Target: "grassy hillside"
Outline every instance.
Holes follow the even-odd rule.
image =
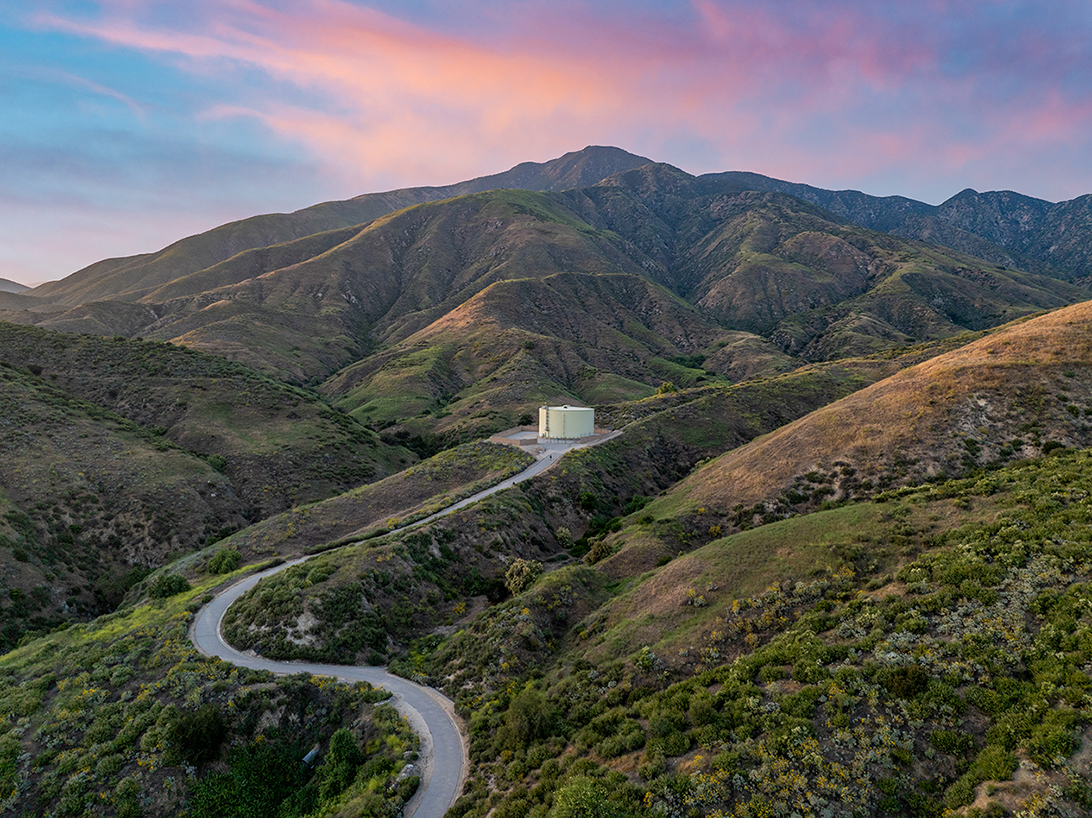
[[[1012,325],[951,352],[916,365],[716,460],[673,489],[670,497],[660,501],[667,514],[684,516],[701,507],[718,514],[727,525],[751,524],[827,500],[837,500],[899,484],[957,474],[984,465],[1032,455],[1058,447],[1087,446],[1092,428],[1087,421],[1092,407],[1092,335],[1088,330],[1092,304],[1087,302]]]
[[[25,632],[111,610],[127,588],[151,570],[204,543],[207,538],[243,526],[239,499],[228,479],[209,463],[113,413],[71,396],[32,372],[0,365],[0,457],[5,465],[0,475],[0,566],[4,592],[0,601],[0,639],[4,648],[12,648]]]
[[[546,196],[518,191],[495,191],[412,208],[370,223],[358,231],[332,234],[244,256],[166,289],[164,296],[184,287],[208,285],[212,288],[154,304],[156,317],[139,331],[144,337],[172,341],[226,355],[267,371],[300,380],[328,375],[364,355],[377,343],[396,343],[445,315],[494,282],[515,278],[541,277],[565,270],[590,272],[638,272],[615,238],[591,229]],[[72,318],[83,321],[82,309],[49,318],[51,326],[73,329]],[[298,262],[302,248],[320,251]]]
[[[165,441],[204,457],[229,479],[241,512],[253,521],[301,503],[320,499],[395,472],[414,459],[408,452],[381,442],[374,433],[323,403],[314,394],[259,374],[242,365],[182,347],[154,342],[62,334],[0,322],[0,359],[36,373],[53,388],[127,418]]]
[[[329,547],[333,544],[383,534],[388,529],[423,518],[463,498],[483,490],[524,469],[534,461],[530,455],[514,447],[478,442],[449,449],[387,478],[320,502],[305,504],[247,527],[181,563],[180,570],[201,570],[223,550],[245,564],[275,557],[290,558]]]

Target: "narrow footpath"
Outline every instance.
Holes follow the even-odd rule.
[[[287,675],[303,672],[350,682],[362,681],[391,690],[394,705],[420,737],[419,770],[421,785],[405,810],[406,818],[442,818],[460,794],[469,764],[467,744],[454,711],[454,703],[437,691],[391,674],[383,667],[332,665],[268,660],[251,651],[243,653],[228,644],[222,635],[222,621],[230,605],[267,577],[310,559],[301,557],[247,577],[224,590],[199,611],[190,632],[191,641],[199,651],[243,667]],[[397,530],[420,526],[546,471],[568,451],[602,443],[618,435],[615,431],[590,442],[576,444],[553,441],[533,447],[535,462],[522,472],[428,517]]]

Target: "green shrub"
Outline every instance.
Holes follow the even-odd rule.
[[[279,741],[268,741],[261,744],[254,743],[234,748],[228,755],[228,772],[209,776],[196,782],[190,789],[189,810],[190,818],[261,818],[278,814],[281,804],[301,788],[306,768],[300,762],[300,755],[295,747]],[[311,812],[310,807],[296,812]]]
[[[612,555],[613,553],[613,547],[603,540],[598,538],[591,542],[588,552],[583,556],[583,560],[587,565],[592,565]]]
[[[891,694],[900,698],[911,699],[926,691],[929,684],[929,675],[920,665],[910,665],[891,669],[888,669],[881,673],[878,680]]]
[[[138,781],[131,777],[125,777],[116,787],[112,796],[117,818],[141,818],[143,811],[140,802],[141,787]]]
[[[191,589],[190,583],[183,577],[179,575],[169,574],[163,574],[156,578],[148,594],[153,598],[161,599],[167,598]]]
[[[556,794],[553,807],[549,813],[549,818],[621,818],[626,815],[625,811],[609,801],[609,789],[602,783],[583,776],[578,776],[566,783]]]
[[[228,732],[227,724],[219,708],[213,704],[207,704],[195,711],[183,713],[168,732],[168,743],[187,761],[196,765],[212,760],[218,755],[221,745]]]
[[[978,756],[964,775],[948,788],[945,794],[945,804],[953,810],[970,803],[973,799],[975,787],[982,782],[992,780],[1002,781],[1010,779],[1019,767],[1015,756],[1003,747],[995,745],[986,747]]]
[[[223,549],[216,552],[209,560],[207,565],[207,569],[210,573],[217,574],[221,574],[228,573],[235,570],[239,567],[241,560],[241,555],[235,549]]]
[[[516,558],[511,563],[506,571],[505,580],[506,587],[514,596],[533,586],[542,573],[543,569],[541,562]]]
[[[961,758],[974,749],[974,740],[970,735],[961,732],[939,729],[930,734],[930,742],[934,748],[943,753]]]
[[[364,759],[363,755],[355,738],[349,730],[342,728],[336,731],[331,738],[328,754],[316,772],[320,797],[325,800],[340,794],[352,783]]]
[[[507,749],[525,748],[533,742],[550,734],[553,718],[552,708],[548,704],[544,695],[536,690],[529,689],[520,692],[512,701],[505,715],[505,724],[508,739],[516,745]]]
[[[1080,745],[1074,728],[1078,720],[1076,714],[1071,711],[1053,710],[1046,715],[1034,729],[1027,743],[1027,750],[1032,760],[1041,767],[1047,768],[1055,766],[1057,762],[1070,756]]]

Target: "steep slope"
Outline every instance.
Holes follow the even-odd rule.
[[[30,289],[26,286],[4,278],[0,278],[0,292],[7,293],[18,293]]]
[[[717,459],[676,487],[663,503],[683,515],[705,507],[735,525],[749,525],[830,499],[841,499],[887,487],[959,473],[989,463],[1033,455],[1059,447],[1092,445],[1092,428],[1085,422],[1092,409],[1092,301],[1010,325],[966,346],[911,367]]]
[[[899,368],[898,361],[856,365],[822,364],[809,371],[734,386],[712,385],[605,408],[607,422],[626,429],[621,436],[599,446],[569,453],[548,471],[513,488],[415,530],[378,537],[368,507],[350,510],[357,499],[373,498],[379,508],[390,508],[384,498],[388,487],[400,486],[409,498],[422,488],[416,473],[432,471],[461,451],[445,452],[413,468],[414,475],[404,483],[400,476],[248,528],[226,541],[243,551],[267,546],[279,556],[290,556],[302,546],[356,537],[360,539],[323,557],[321,571],[304,565],[270,578],[248,595],[224,627],[236,648],[274,649],[279,657],[348,661],[391,646],[451,619],[451,608],[433,603],[440,596],[494,594],[512,559],[565,559],[558,551],[568,547],[555,532],[565,527],[585,545],[588,539],[619,527],[607,519],[625,508],[637,508],[689,472],[696,461],[755,438]],[[347,609],[363,613],[347,619]]]
[[[105,299],[134,300],[163,285],[219,263],[247,250],[283,243],[322,232],[361,224],[411,205],[499,188],[550,190],[587,186],[618,172],[650,161],[616,148],[591,146],[544,163],[525,162],[505,172],[442,187],[419,187],[365,195],[344,201],[323,203],[289,214],[267,214],[231,223],[175,243],[156,253],[100,261],[63,279],[35,287],[33,294],[56,304],[69,306]]]
[[[586,226],[549,196],[518,191],[494,191],[410,208],[377,220],[359,229],[305,239],[306,244],[331,241],[334,246],[306,259],[194,295],[177,297],[153,307],[158,317],[141,330],[143,336],[199,347],[301,380],[327,375],[366,354],[375,342],[396,343],[433,322],[494,282],[514,278],[539,277],[565,270],[590,272],[638,272],[637,263],[629,258],[617,238]],[[298,247],[289,245],[259,253],[275,264],[287,254],[294,258]],[[60,326],[69,314],[50,320],[48,326]]]
[[[709,371],[739,374],[784,371],[796,360],[818,361],[863,355],[997,325],[1013,317],[1086,299],[1088,289],[987,263],[955,252],[862,229],[785,193],[741,189],[751,179],[694,177],[670,166],[647,163],[587,187],[554,193],[496,190],[417,205],[357,226],[341,228],[245,252],[147,291],[136,301],[97,301],[57,313],[33,312],[28,319],[52,329],[153,338],[214,352],[276,376],[315,385],[335,375],[328,390],[354,411],[370,404],[373,424],[408,423],[411,434],[422,434],[455,394],[495,392],[477,410],[482,423],[463,423],[468,434],[495,430],[523,414],[539,400],[557,398],[599,402],[639,397],[675,375],[692,382],[707,361]],[[650,313],[620,322],[603,316],[634,316],[621,290],[562,291],[526,283],[489,292],[490,304],[472,300],[498,283],[542,279],[561,273],[639,277],[659,284],[677,297],[642,306]],[[564,185],[595,173],[620,158],[605,149],[521,170],[517,177],[538,184]],[[486,315],[499,346],[484,345],[482,332],[466,329]],[[715,355],[729,332],[744,332],[733,352]],[[529,369],[514,365],[527,342],[541,345],[537,353],[522,356]],[[673,368],[664,358],[702,359],[702,363]],[[440,425],[445,430],[470,419],[461,415]],[[921,210],[900,202],[909,214]]]
[[[977,192],[967,188],[936,207],[900,196],[876,197],[856,191],[832,191],[744,172],[728,172],[701,176],[701,181],[717,189],[774,191],[786,193],[830,211],[847,220],[870,229],[950,247],[989,262],[1067,280],[1082,280],[1092,274],[1092,261],[1088,249],[1092,235],[1091,196],[1085,195],[1069,201],[1053,203],[1009,191]]]
[[[935,217],[940,222],[983,238],[1023,259],[1031,259],[1048,264],[1061,272],[1066,279],[1085,279],[1092,275],[1092,252],[1089,239],[1092,234],[1092,194],[1055,204],[1009,191],[978,193],[972,190],[965,190],[938,206]]]
[[[782,193],[709,193],[701,181],[669,166],[646,165],[591,188],[559,194],[496,191],[416,206],[367,224],[247,253],[165,287],[143,299],[156,318],[138,331],[145,336],[207,349],[301,381],[324,377],[360,358],[357,373],[372,373],[401,354],[385,350],[370,358],[377,343],[396,346],[463,306],[492,284],[515,279],[540,279],[560,272],[619,273],[650,278],[695,304],[704,314],[704,340],[655,345],[650,357],[708,354],[714,327],[763,335],[787,355],[822,360],[860,354],[994,325],[1014,316],[1083,299],[1088,291],[1058,281],[990,266],[962,255],[858,229]],[[131,332],[137,308],[90,305],[43,322],[50,327],[102,331],[106,312]],[[638,367],[620,357],[615,370],[601,356],[584,362],[618,380],[621,396],[640,394],[628,382],[657,386],[647,353]],[[578,315],[557,302],[551,310],[503,308],[504,326],[536,334],[534,323],[547,313]],[[401,399],[452,395],[469,385],[465,377],[446,378],[442,386],[419,384]],[[554,385],[542,383],[508,402],[526,404],[558,392]],[[629,310],[623,301],[608,306],[599,294],[599,315]],[[361,395],[352,406],[395,396],[386,394]],[[414,403],[410,417],[435,407]],[[443,328],[468,323],[456,314]],[[532,306],[538,296],[527,291],[522,302]],[[630,346],[615,335],[614,350]],[[380,420],[405,419],[382,412]],[[580,342],[595,345],[594,332]],[[522,296],[506,296],[513,306]]]
[[[0,361],[38,373],[54,389],[134,422],[160,441],[209,458],[228,477],[237,511],[252,521],[384,477],[412,460],[410,453],[381,442],[374,433],[321,402],[314,394],[265,377],[239,364],[180,347],[153,342],[63,334],[0,322]]]
[[[350,686],[302,675],[278,678],[267,672],[243,669],[198,652],[184,636],[202,597],[222,579],[214,576],[168,598],[148,599],[95,622],[49,633],[0,658],[0,704],[6,716],[0,728],[0,812],[8,816],[100,814],[162,818],[184,814],[196,818],[237,818],[261,815],[300,818],[314,812],[390,815],[401,813],[419,780],[407,758],[421,747],[418,739],[391,705],[389,692],[362,682]],[[369,765],[357,788],[350,786],[361,764]],[[318,757],[313,765],[300,762],[313,749]]]
[[[223,530],[233,530],[244,524],[240,500],[228,479],[209,464],[113,413],[73,397],[29,371],[0,365],[0,457],[5,465],[0,471],[0,571],[6,591],[0,631],[4,649],[10,649],[28,627],[48,627],[64,619],[81,618],[110,610],[126,587],[144,574],[130,570],[160,567],[179,553],[194,549]]]
[[[1051,279],[996,267],[964,255],[860,229],[784,194],[738,190],[739,181],[692,177],[672,167],[652,164],[614,176],[592,189],[565,193],[573,210],[594,225],[619,233],[658,265],[648,273],[725,325],[762,334],[775,340],[785,352],[813,359],[829,359],[985,327],[1038,309],[1055,307],[1087,297],[1087,291]]]
[[[321,390],[357,416],[379,426],[398,421],[420,433],[426,427],[405,419],[426,415],[427,428],[439,435],[457,427],[463,437],[514,425],[522,414],[533,414],[544,402],[612,403],[650,395],[666,380],[685,386],[706,379],[708,373],[673,362],[710,347],[727,335],[692,307],[646,279],[634,275],[559,273],[540,279],[521,279],[497,282],[404,341],[338,373]],[[756,359],[769,345],[754,336],[755,346],[748,350]],[[772,348],[767,353],[771,370],[783,363]],[[731,342],[744,345],[745,333],[731,334]],[[723,354],[729,368],[741,357]]]
[[[1087,814],[1092,785],[1087,665],[1092,660],[1088,508],[1084,500],[1092,486],[1092,456],[1086,451],[1017,464],[987,476],[903,491],[892,501],[848,505],[719,539],[688,555],[665,554],[658,566],[635,575],[570,564],[548,572],[510,601],[488,609],[449,638],[422,640],[405,666],[443,686],[471,720],[472,779],[456,809],[464,816],[547,812],[547,804],[580,802],[597,815],[874,815]]]

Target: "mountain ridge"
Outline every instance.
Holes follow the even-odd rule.
[[[612,147],[591,146],[544,163],[524,162],[504,172],[439,187],[420,187],[365,194],[346,200],[321,203],[287,214],[267,214],[236,221],[178,241],[155,253],[99,261],[56,282],[39,285],[31,294],[69,306],[100,297],[115,298],[151,289],[220,262],[246,250],[286,242],[329,230],[359,225],[408,206],[493,189],[513,188],[543,190],[594,183],[626,166],[645,163],[649,160]],[[103,289],[103,281],[111,283],[110,289]]]
[[[657,815],[1085,815],[1092,806],[1092,301],[1079,265],[1083,201],[1059,209],[1024,196],[960,192],[940,212],[910,201],[830,191],[829,203],[892,230],[878,232],[753,174],[705,178],[649,161],[572,188],[622,157],[602,148],[512,169],[511,179],[555,190],[496,189],[413,203],[364,222],[296,235],[352,216],[354,204],[269,223],[271,243],[243,248],[262,221],[82,275],[65,297],[101,288],[102,299],[57,306],[37,294],[0,293],[0,503],[0,645],[15,649],[0,658],[0,812],[249,818],[253,815],[396,814],[416,786],[412,737],[384,731],[401,720],[360,705],[383,696],[298,675],[275,678],[200,657],[184,638],[195,613],[221,586],[306,553],[317,557],[265,579],[231,608],[223,630],[236,649],[325,661],[368,661],[447,692],[466,725],[472,768],[452,815],[635,818]],[[622,433],[559,458],[543,474],[427,524],[403,527],[523,467],[526,450],[470,439],[533,421],[538,405],[556,402],[595,405],[597,423]],[[990,258],[895,234],[909,226],[961,239]]]

